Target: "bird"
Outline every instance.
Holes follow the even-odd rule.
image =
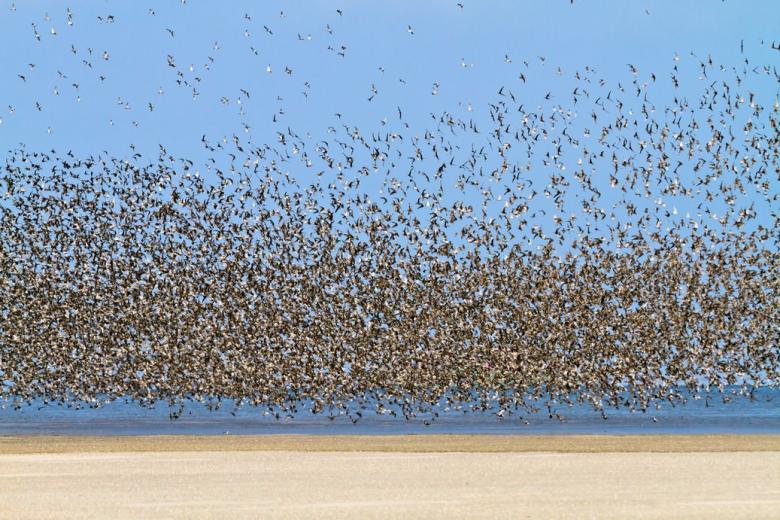
[[[334,96],[324,112],[316,105],[318,83],[286,53],[282,78],[265,78],[244,50],[231,58],[247,69],[239,83],[222,60],[235,33],[223,49],[216,40],[202,56],[193,46],[189,65],[180,67],[182,49],[149,50],[149,62],[166,57],[155,100],[139,104],[108,77],[118,64],[110,43],[85,49],[52,37],[43,43],[65,51],[54,69],[80,95],[112,96],[101,109],[114,140],[144,128],[144,141],[154,143],[154,125],[189,125],[215,107],[229,115],[206,119],[189,154],[160,143],[150,152],[139,142],[99,153],[99,142],[77,151],[32,146],[45,127],[52,143],[68,137],[67,118],[54,118],[54,110],[86,120],[87,103],[75,105],[49,83],[32,90],[50,67],[39,62],[18,76],[38,99],[9,100],[4,128],[15,133],[19,115],[34,138],[8,151],[0,175],[0,284],[3,393],[16,407],[33,400],[95,406],[124,397],[147,407],[168,401],[171,420],[178,420],[190,404],[248,403],[278,422],[309,412],[359,423],[368,412],[433,424],[439,411],[486,413],[498,420],[540,411],[549,419],[564,420],[566,405],[585,404],[605,420],[612,407],[643,411],[720,391],[725,402],[733,389],[748,396],[762,380],[777,384],[777,201],[777,97],[760,86],[778,74],[770,66],[685,55],[653,68],[633,60],[603,76],[590,65],[571,70],[553,58],[519,59],[476,97],[456,81],[429,75],[430,94],[412,77],[401,94],[389,84],[378,59],[361,64],[371,112],[361,115]],[[326,23],[331,45],[305,47],[315,57],[341,56],[332,69],[338,89],[358,45]],[[303,83],[303,97],[286,95],[272,85],[289,80]],[[241,22],[246,39],[254,16],[247,12]],[[297,17],[279,12],[280,23],[293,24]],[[667,74],[676,90],[655,81]],[[114,15],[100,15],[99,23],[114,24]],[[697,97],[684,95],[687,85],[695,85]],[[253,82],[268,80],[258,92]]]

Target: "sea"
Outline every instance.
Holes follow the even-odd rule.
[[[713,394],[709,398],[689,399],[685,404],[661,402],[646,412],[634,412],[624,409],[605,409],[605,416],[586,405],[554,405],[551,409],[555,416],[551,417],[546,405],[536,413],[516,413],[501,416],[498,409],[466,413],[438,408],[436,417],[431,414],[409,419],[364,410],[361,416],[342,414],[313,413],[307,410],[304,402],[295,416],[275,415],[262,408],[247,406],[236,408],[228,401],[215,411],[198,402],[186,403],[183,414],[175,419],[170,418],[172,409],[166,404],[148,408],[128,399],[115,400],[96,408],[69,406],[34,401],[15,410],[9,402],[0,401],[0,435],[185,435],[344,434],[377,435],[422,434],[510,434],[547,435],[588,434],[780,434],[780,388],[759,388],[751,397],[729,394]]]

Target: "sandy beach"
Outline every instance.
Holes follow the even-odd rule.
[[[446,518],[461,517],[484,518],[778,518],[780,509],[780,436],[450,436],[82,437],[0,437],[0,518]]]

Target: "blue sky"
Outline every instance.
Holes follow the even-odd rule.
[[[252,139],[262,142],[273,140],[273,112],[284,107],[278,124],[319,133],[335,122],[334,112],[367,129],[394,115],[399,104],[409,118],[424,121],[428,113],[446,109],[454,113],[471,103],[474,117],[485,116],[485,105],[502,85],[516,86],[516,92],[534,104],[554,80],[557,66],[565,72],[556,83],[564,84],[572,73],[590,64],[606,79],[629,78],[627,62],[667,78],[676,52],[683,62],[695,60],[688,52],[731,64],[740,62],[740,41],[744,39],[745,55],[758,63],[773,58],[769,43],[779,35],[780,3],[773,1],[608,1],[480,2],[465,0],[461,9],[455,1],[403,2],[346,1],[274,2],[167,2],[77,2],[71,5],[73,26],[67,25],[66,4],[58,1],[38,1],[4,2],[0,14],[0,118],[0,148],[9,149],[24,141],[29,148],[126,151],[129,142],[153,151],[160,142],[184,155],[197,147],[202,133],[215,137],[231,134],[249,124]],[[165,64],[168,53],[190,78],[201,77],[195,101],[190,88],[176,88],[174,70]],[[534,67],[521,88],[517,79],[524,59]],[[246,115],[239,115],[240,88],[250,91],[251,99],[241,101]],[[343,58],[326,48],[343,46],[347,47]],[[440,84],[438,96],[430,95],[434,81]],[[373,82],[379,93],[368,103]],[[35,40],[32,23],[36,24],[42,41]],[[113,24],[97,20],[110,15],[114,16]],[[214,60],[209,71],[204,69],[210,55]],[[770,85],[763,96],[777,95]],[[223,96],[231,100],[228,106],[219,101]],[[547,58],[542,67],[538,56]]]
[[[698,61],[710,58],[717,64],[736,67],[777,64],[779,53],[771,48],[780,20],[780,1],[697,1],[687,0],[639,1],[462,1],[368,1],[212,2],[171,0],[163,2],[78,2],[68,6],[60,1],[4,1],[0,10],[0,148],[6,151],[24,143],[27,149],[92,154],[105,150],[116,156],[131,155],[130,145],[153,159],[160,143],[177,157],[205,158],[200,136],[212,142],[236,135],[244,142],[276,144],[278,132],[290,128],[314,142],[328,137],[328,128],[342,123],[359,127],[363,133],[392,129],[419,136],[433,124],[430,114],[444,112],[488,126],[488,103],[494,103],[502,86],[530,109],[557,103],[571,109],[570,91],[577,85],[574,75],[590,67],[594,81],[605,80],[605,90],[629,85],[633,79],[629,64],[636,66],[638,80],[647,82],[652,72],[659,78],[653,85],[654,101],[660,109],[675,97],[698,97],[707,82],[697,78]],[[778,98],[778,86],[774,77],[753,75],[748,88],[767,107]],[[673,88],[670,73],[677,65],[684,80],[678,89]],[[399,106],[409,127],[404,129],[396,114]],[[591,109],[590,102],[582,104],[584,120]]]

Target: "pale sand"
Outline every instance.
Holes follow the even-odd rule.
[[[0,437],[0,518],[460,518],[780,518],[780,436],[529,437],[481,436],[328,437],[282,436],[278,437],[130,437],[84,438]]]

